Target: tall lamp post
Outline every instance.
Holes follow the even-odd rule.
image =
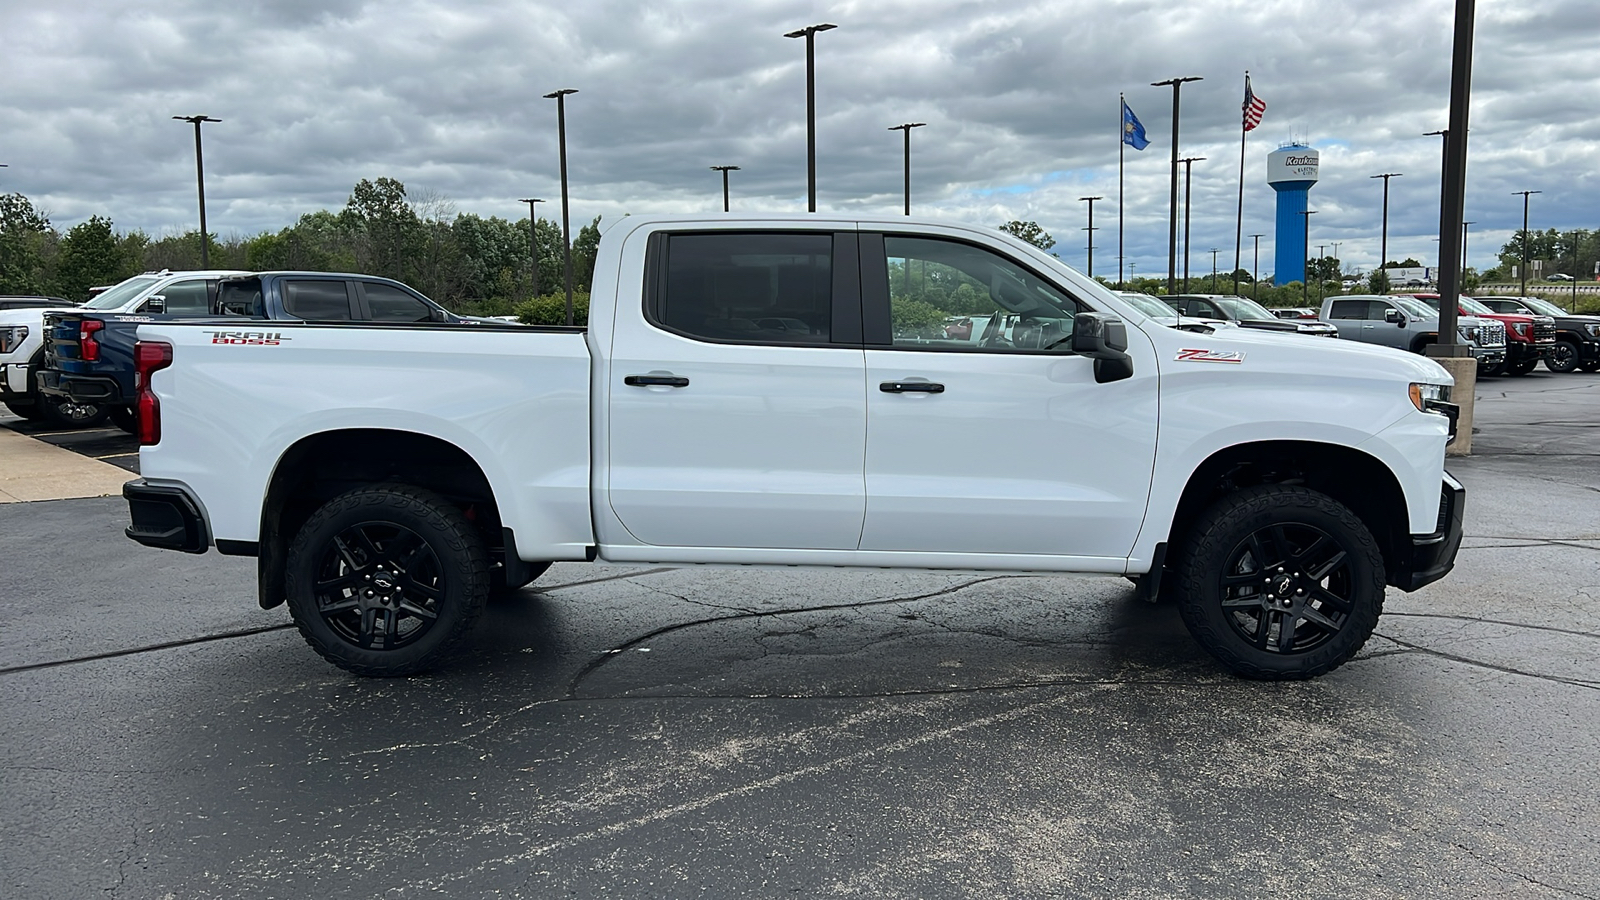
[[[1196,161],[1204,161],[1205,157],[1193,157],[1177,160],[1184,164],[1184,233],[1183,241],[1184,247],[1183,280],[1183,289],[1186,294],[1189,290],[1190,284],[1189,268],[1190,254],[1190,225],[1192,173],[1192,163]]]
[[[1526,190],[1511,193],[1520,194],[1524,197],[1524,211],[1522,235],[1521,292],[1522,297],[1527,297],[1527,271],[1529,263],[1529,199],[1530,195],[1543,192],[1536,190]]]
[[[709,166],[710,170],[721,172],[722,182],[722,189],[725,213],[730,212],[729,172],[740,170],[741,167],[734,165]]]
[[[1217,286],[1217,260],[1218,248],[1211,248],[1209,252],[1213,254],[1213,269],[1211,277],[1211,283],[1212,293],[1216,292]]]
[[[560,176],[562,200],[562,230],[564,250],[565,287],[566,301],[566,325],[570,327],[574,324],[572,267],[572,246],[570,232],[569,194],[564,107],[564,100],[566,95],[577,93],[577,89],[561,89],[543,96],[547,99],[556,99],[558,108],[558,131]]]
[[[202,141],[201,132],[202,123],[214,123],[222,121],[205,115],[173,116],[174,120],[190,122],[194,125],[198,195],[201,247],[201,269],[209,269],[209,235],[206,217],[206,209],[204,189]]]
[[[524,198],[518,201],[529,203],[530,215],[530,258],[532,262],[532,291],[535,298],[540,297],[540,276],[539,267],[540,261],[538,252],[536,228],[537,224],[536,209],[536,203],[545,202],[542,198]]]
[[[807,88],[807,126],[808,212],[816,212],[815,117],[814,48],[814,38],[816,33],[837,28],[834,24],[822,23],[793,31],[785,34],[786,38],[804,38],[806,42]]]
[[[1252,271],[1253,294],[1252,299],[1258,301],[1259,295],[1259,239],[1264,234],[1253,234],[1254,252],[1254,259]]]
[[[1389,179],[1393,177],[1402,177],[1404,173],[1385,173],[1368,177],[1375,179],[1380,178],[1384,181],[1382,211],[1379,271],[1383,270],[1387,263],[1387,226],[1389,191]]]
[[[1461,268],[1464,277],[1465,270],[1468,266],[1468,244],[1467,242],[1468,228],[1471,224],[1477,224],[1473,221],[1462,221],[1462,228]]]
[[[918,127],[924,127],[927,123],[913,122],[890,127],[886,130],[902,130],[904,134],[904,214],[910,216],[911,181],[910,174],[911,129]]]
[[[1309,247],[1309,216],[1317,212],[1313,210],[1306,210],[1299,213],[1303,217],[1304,227],[1304,245]],[[1302,295],[1303,305],[1306,305],[1308,298],[1308,288],[1309,276],[1302,282]]]
[[[1105,199],[1101,196],[1079,197],[1079,201],[1088,201],[1088,227],[1084,229],[1088,235],[1086,244],[1087,260],[1087,273],[1089,278],[1093,280],[1093,260],[1094,240],[1093,231],[1098,230],[1093,224],[1093,206],[1095,201]]]
[[[1152,86],[1171,86],[1173,91],[1172,139],[1170,154],[1169,246],[1169,264],[1167,294],[1176,294],[1176,258],[1178,179],[1177,171],[1178,161],[1181,84],[1204,79],[1200,77],[1179,77],[1153,83]]]

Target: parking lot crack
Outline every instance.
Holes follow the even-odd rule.
[[[1492,663],[1398,639],[1392,636],[1374,632],[1377,636],[1415,652],[1506,674],[1524,677],[1591,690],[1600,690],[1600,682],[1560,677]],[[1372,654],[1362,658],[1374,658],[1380,654]]]
[[[1494,862],[1467,845],[1452,841],[1449,845],[1464,852],[1475,861],[1502,873],[1522,880],[1530,884],[1565,895],[1590,900],[1600,900],[1600,895],[1580,891],[1576,889],[1550,883]]]

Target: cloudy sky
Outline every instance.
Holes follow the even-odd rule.
[[[804,45],[782,33],[822,21],[840,26],[817,37],[819,209],[836,212],[897,213],[901,203],[901,122],[928,122],[913,134],[913,211],[982,225],[1033,219],[1054,235],[1063,260],[1084,266],[1085,195],[1104,195],[1096,207],[1096,273],[1116,267],[1118,92],[1149,128],[1151,148],[1126,154],[1126,256],[1139,274],[1165,270],[1171,91],[1148,83],[1179,75],[1205,78],[1183,88],[1183,155],[1208,157],[1194,166],[1193,268],[1209,272],[1212,246],[1232,257],[1243,71],[1269,106],[1247,147],[1244,233],[1262,232],[1263,272],[1271,268],[1274,197],[1265,180],[1265,155],[1283,141],[1302,138],[1322,151],[1311,245],[1339,243],[1347,269],[1377,264],[1381,183],[1367,176],[1392,171],[1390,257],[1436,257],[1441,143],[1426,133],[1447,125],[1453,0],[1044,0],[745,0],[714,2],[347,0],[53,0],[1,0],[0,191],[26,193],[63,228],[95,214],[156,234],[191,229],[195,214],[192,128],[169,117],[204,113],[224,120],[205,129],[209,225],[223,235],[281,229],[307,210],[341,207],[357,179],[391,176],[464,212],[520,218],[519,197],[559,198],[554,88],[579,88],[566,106],[573,219],[720,208],[720,181],[709,165],[732,164],[735,209],[805,210]],[[1478,0],[1467,205],[1471,265],[1484,267],[1521,221],[1523,189],[1532,189],[1534,227],[1600,228],[1600,20],[1594,0]]]

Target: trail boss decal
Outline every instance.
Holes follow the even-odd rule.
[[[291,340],[277,332],[234,331],[205,331],[204,333],[212,336],[211,344],[278,346],[283,341]]]
[[[1244,360],[1245,353],[1241,351],[1229,351],[1198,349],[1180,349],[1175,357],[1176,361],[1194,361],[1239,364]]]

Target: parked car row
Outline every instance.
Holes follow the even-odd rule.
[[[93,426],[110,419],[130,433],[137,433],[135,333],[139,325],[162,321],[215,319],[224,327],[215,333],[219,343],[271,340],[259,329],[239,330],[239,320],[275,320],[305,322],[337,322],[474,324],[485,320],[455,315],[402,283],[374,276],[338,273],[216,271],[144,272],[107,289],[79,305],[42,297],[36,305],[18,309],[0,309],[0,399],[15,414],[64,426]]]

